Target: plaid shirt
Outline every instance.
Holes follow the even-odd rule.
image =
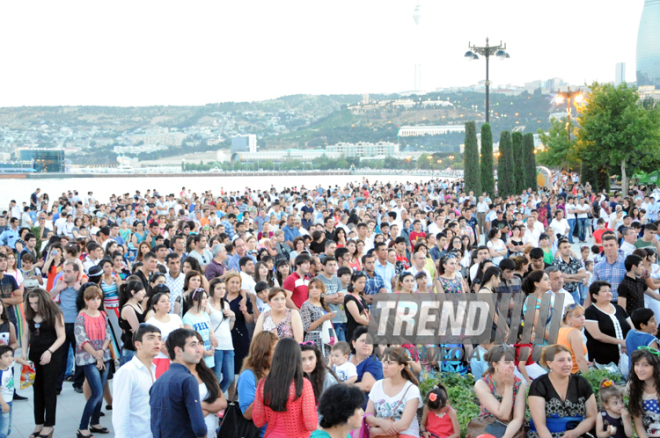
[[[370,295],[377,294],[381,288],[385,288],[384,282],[381,276],[374,272],[374,276],[371,278],[365,270],[366,278],[367,278],[364,291],[365,295]]]
[[[569,274],[577,274],[580,270],[584,270],[584,266],[582,265],[581,261],[573,257],[569,257],[569,263],[564,262],[561,256],[557,256],[553,261],[552,265],[557,267],[562,273]],[[579,287],[580,281],[575,282],[569,282],[564,284],[564,288],[567,292],[571,293],[576,291]]]
[[[225,220],[220,223],[225,227],[225,232],[229,237],[230,240],[233,241],[236,234],[233,226],[229,220]]]
[[[603,257],[601,261],[594,266],[594,281],[608,281],[611,285],[612,301],[618,301],[618,289],[619,285],[625,276],[627,271],[624,264],[625,256],[620,250],[617,260],[612,264],[608,263],[607,258]]]

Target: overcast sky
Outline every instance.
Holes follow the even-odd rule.
[[[315,0],[115,1],[0,1],[0,106],[65,105],[197,105],[215,102],[261,100],[292,94],[332,94],[397,92],[414,88],[415,25],[412,16],[416,0]],[[485,60],[466,62],[463,57],[469,41],[483,45],[487,36],[493,42],[505,41],[511,59],[491,62],[491,80],[497,84],[522,84],[532,80],[560,77],[574,84],[614,80],[615,63],[626,62],[626,79],[634,82],[636,38],[644,0],[460,0],[421,0],[422,15],[419,30],[419,48],[423,90],[432,91],[438,87],[467,86],[485,78]]]

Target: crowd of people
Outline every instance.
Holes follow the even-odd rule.
[[[274,438],[313,437],[379,436],[459,438],[461,426],[448,391],[441,383],[423,395],[418,384],[446,373],[472,374],[482,412],[467,425],[468,436],[576,438],[591,432],[596,437],[660,437],[660,356],[655,315],[660,309],[660,282],[657,191],[636,187],[628,194],[597,193],[569,177],[559,178],[552,190],[540,188],[507,198],[464,192],[462,181],[437,179],[415,183],[393,184],[364,180],[344,186],[255,190],[164,193],[155,190],[112,196],[106,201],[72,190],[52,199],[38,188],[21,207],[14,200],[0,218],[0,438],[10,434],[12,403],[22,398],[13,389],[13,362],[34,365],[34,429],[30,438],[53,436],[58,398],[66,381],[81,395],[78,438],[114,432],[116,437],[226,437],[224,419],[235,405],[255,435]],[[530,343],[495,344],[496,331],[488,342],[472,345],[372,345],[368,329],[374,295],[392,293],[487,293],[508,301],[513,294],[525,294],[525,308],[536,308],[534,323],[543,326],[539,310],[543,296],[563,297],[562,328]],[[617,381],[603,380],[598,401],[584,375],[594,368],[620,373],[627,381],[628,409]],[[495,317],[505,319],[508,333],[516,317],[511,310]],[[103,424],[103,401],[112,413],[112,424]],[[539,345],[544,348],[541,362],[534,362],[532,352]]]

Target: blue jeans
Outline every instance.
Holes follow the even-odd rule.
[[[585,241],[586,239],[586,234],[587,224],[588,218],[582,218],[578,219],[578,232],[579,240],[581,241]]]
[[[216,349],[214,353],[214,360],[215,364],[214,371],[219,383],[220,388],[222,392],[226,392],[232,383],[235,375],[234,364],[234,357],[235,355],[233,350],[218,350]]]
[[[74,350],[72,346],[68,349],[68,353],[66,357],[67,362],[65,374],[65,377],[72,376],[73,376],[74,372],[74,367],[75,359]]]
[[[580,293],[580,292],[579,288],[572,292],[570,292],[570,293],[573,298],[575,303],[580,304],[581,304]]]
[[[346,323],[333,323],[337,337],[337,340],[340,341],[346,342]]]
[[[122,350],[119,367],[120,367],[132,360],[133,358],[136,354],[136,352],[132,350],[128,350],[124,348]]]
[[[10,408],[9,412],[5,413],[1,413],[0,418],[0,438],[5,438],[9,436],[11,432],[12,414],[13,409],[11,401],[7,402]]]
[[[85,405],[79,429],[82,430],[87,430],[90,424],[95,425],[99,424],[100,415],[103,398],[104,386],[107,380],[110,363],[109,361],[105,363],[105,370],[99,370],[95,363],[82,366],[84,374],[92,393]]]
[[[568,219],[568,223],[570,228],[568,238],[570,243],[573,243],[573,237],[574,231],[576,227],[576,219]]]

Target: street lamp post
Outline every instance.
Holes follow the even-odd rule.
[[[510,55],[505,51],[506,45],[501,43],[497,46],[490,46],[488,37],[486,39],[486,45],[481,47],[469,44],[469,51],[465,53],[464,57],[470,61],[479,59],[478,53],[486,58],[486,79],[485,83],[486,105],[486,123],[489,123],[489,89],[490,85],[489,76],[489,59],[492,54],[502,60],[510,58]]]
[[[571,99],[573,99],[574,103],[584,102],[584,96],[581,90],[575,90],[571,91],[569,86],[567,91],[559,91],[556,96],[554,100],[556,104],[561,104],[565,99],[567,103],[567,124],[568,140],[570,144],[571,138],[570,128],[571,124]]]

